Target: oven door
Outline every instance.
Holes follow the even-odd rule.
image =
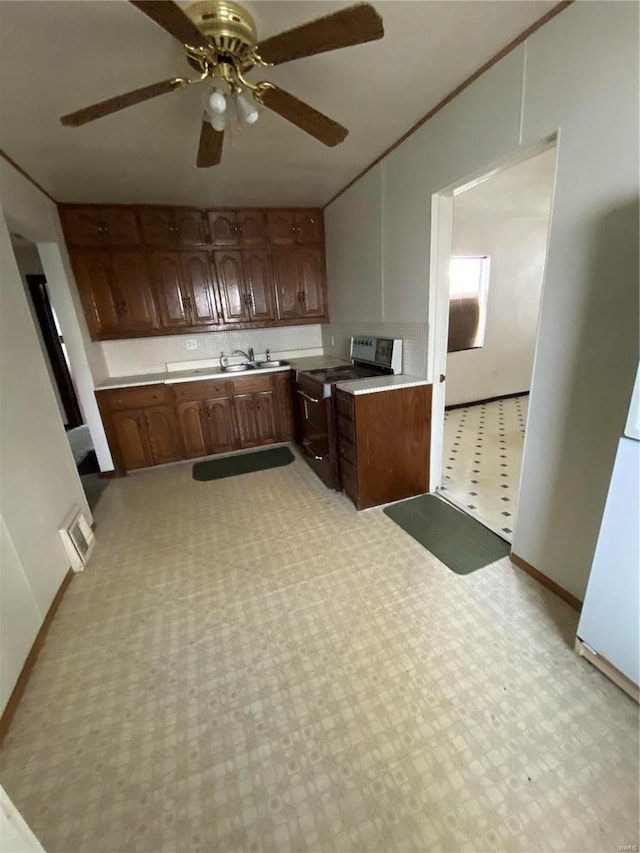
[[[298,377],[296,389],[297,438],[301,446],[305,459],[327,486],[335,489],[339,488],[338,483],[333,420],[332,397],[323,397],[322,383],[301,373]]]

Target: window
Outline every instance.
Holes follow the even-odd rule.
[[[484,343],[490,260],[488,256],[451,257],[450,271],[449,323],[448,336],[448,352],[458,351],[482,347]]]

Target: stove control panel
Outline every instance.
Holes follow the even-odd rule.
[[[351,340],[351,346],[350,355],[352,360],[372,364],[390,371],[395,374],[402,373],[402,340],[398,339],[354,336]]]

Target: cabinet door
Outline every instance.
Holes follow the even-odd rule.
[[[148,443],[152,459],[154,464],[161,464],[176,461],[181,458],[180,447],[174,411],[171,406],[158,406],[148,408],[143,411]]]
[[[273,385],[274,389],[274,402],[276,421],[276,435],[278,441],[290,441],[294,439],[295,432],[294,425],[292,377],[291,371],[272,374]]]
[[[242,256],[240,252],[215,252],[215,263],[219,286],[222,313],[224,322],[228,323],[248,321],[250,319],[248,301],[244,285],[242,270]]]
[[[301,307],[301,289],[298,276],[297,255],[296,250],[273,250],[272,255],[272,261],[275,286],[278,319],[295,319],[300,317]]]
[[[231,396],[207,400],[203,403],[206,412],[209,437],[208,446],[208,452],[212,454],[231,451],[237,448],[237,434],[234,410]]]
[[[186,458],[202,457],[208,455],[206,425],[204,421],[205,415],[204,404],[197,402],[178,403],[176,410],[178,425]]]
[[[301,288],[301,313],[304,318],[323,318],[327,316],[326,293],[323,253],[321,249],[298,249],[298,266]]]
[[[126,410],[113,413],[111,417],[125,470],[132,470],[153,465],[153,460],[145,436],[145,427],[141,410]]]
[[[274,295],[274,287],[270,259],[267,251],[244,251],[242,254],[244,279],[248,302],[249,315],[252,320],[275,320]]]
[[[266,217],[262,211],[248,210],[241,210],[237,212],[237,222],[239,230],[240,241],[243,246],[261,246],[268,243],[268,233]]]
[[[322,212],[319,210],[297,210],[295,213],[295,224],[296,242],[299,244],[317,244],[322,243],[323,236],[322,219]]]
[[[119,332],[139,333],[151,332],[160,328],[153,298],[151,280],[145,256],[137,252],[112,252],[114,275],[116,286],[121,298],[120,305]]]
[[[172,229],[174,225],[172,212],[170,208],[159,208],[151,207],[149,208],[142,208],[139,213],[142,235],[142,239],[144,243],[164,247],[171,245],[175,242],[174,233]]]
[[[182,271],[191,318],[191,325],[213,325],[219,323],[219,319],[214,286],[214,274],[207,252],[182,252],[181,257]]]
[[[245,395],[234,395],[233,402],[236,419],[238,443],[241,448],[256,446],[258,443],[256,432],[256,423],[255,419],[253,394]]]
[[[117,333],[119,322],[119,298],[114,282],[113,269],[110,255],[106,252],[73,252],[71,258],[76,281],[92,339],[99,339]]]
[[[173,208],[173,229],[172,233],[180,246],[187,248],[205,245],[208,241],[208,236],[206,232],[206,226],[203,214],[200,210],[184,208]]]
[[[268,219],[268,225],[270,242],[274,245],[286,246],[289,245],[293,246],[296,242],[296,225],[294,212],[290,210],[272,210],[267,213]]]
[[[274,399],[273,391],[256,392],[253,396],[253,408],[255,419],[256,444],[260,445],[269,444],[277,441],[277,435],[275,418]]]
[[[129,208],[88,206],[84,207],[61,207],[61,216],[67,241],[72,246],[85,246],[134,245],[139,242],[139,234],[136,215],[134,210]]]
[[[149,261],[153,283],[158,303],[162,328],[174,328],[187,327],[191,324],[182,273],[180,253],[158,252],[152,252],[149,256]]]
[[[236,246],[240,245],[240,230],[235,211],[208,211],[208,219],[211,242],[217,247]]]

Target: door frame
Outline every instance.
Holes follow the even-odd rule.
[[[62,347],[47,289],[46,277],[41,274],[27,274],[25,277],[53,374],[67,419],[68,426],[72,428],[82,425],[84,421],[72,379]]]
[[[517,164],[559,145],[559,133],[554,133],[525,149],[520,149],[498,162],[480,169],[433,194],[431,198],[431,251],[429,277],[428,320],[429,335],[427,357],[427,376],[432,377],[433,386],[429,478],[428,491],[433,492],[439,491],[441,485],[446,387],[447,346],[449,313],[449,262],[451,257],[453,240],[453,208],[454,196]],[[539,318],[533,361],[535,365],[539,331]],[[546,274],[546,261],[540,301],[544,297],[544,278]],[[551,216],[553,212],[553,197],[555,193],[555,177],[552,197]],[[556,151],[556,175],[558,153]]]

